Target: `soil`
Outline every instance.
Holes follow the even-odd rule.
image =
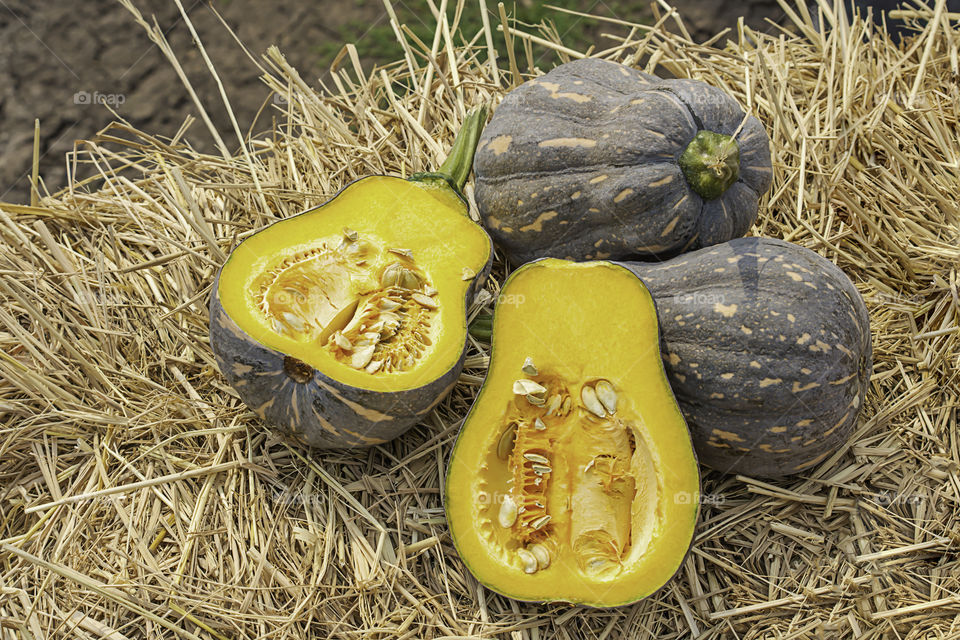
[[[40,120],[40,174],[46,189],[52,193],[66,185],[68,157],[77,140],[90,138],[115,118],[110,109],[139,129],[161,136],[174,136],[188,115],[199,115],[176,73],[126,8],[116,0],[49,0],[41,3],[30,0],[7,0],[0,4],[0,137],[0,201],[28,202],[34,120]],[[214,13],[216,9],[254,56],[276,43],[306,79],[322,80],[330,61],[328,52],[344,41],[362,42],[373,26],[389,24],[382,2],[359,2],[280,0],[219,0],[209,5],[199,0],[181,0],[222,80],[242,130],[268,127],[266,119],[254,126],[255,115],[269,96],[254,65]],[[172,0],[131,0],[146,19],[160,25],[213,122],[228,143],[236,139],[215,85],[176,5]],[[764,27],[766,18],[781,19],[775,0],[679,0],[675,3],[698,39],[704,39],[727,26],[735,26],[738,15],[745,15],[749,24]],[[208,150],[213,146],[207,130],[198,120],[186,135],[194,146]],[[412,0],[407,6],[416,15],[430,15],[425,2]],[[588,35],[612,30],[585,20],[582,24]],[[583,9],[601,14],[606,4],[597,0],[592,8],[585,4]],[[637,2],[638,14],[646,11],[646,2]],[[364,60],[368,73],[375,62]]]

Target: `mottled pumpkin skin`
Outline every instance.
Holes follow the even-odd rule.
[[[872,352],[868,312],[856,288],[839,268],[812,251],[784,241],[764,238],[744,238],[686,254],[662,263],[627,263],[628,267],[643,280],[655,297],[661,327],[663,358],[668,377],[692,433],[700,461],[718,471],[774,478],[806,471],[833,454],[852,434],[866,393],[872,368]]]
[[[663,80],[616,63],[591,58],[566,63],[510,92],[497,108],[481,138],[475,158],[476,201],[484,223],[499,246],[515,265],[545,256],[573,259],[623,259],[671,255],[741,237],[755,221],[759,198],[771,183],[769,140],[760,122],[751,115],[735,139],[740,149],[739,178],[718,198],[706,201],[690,188],[678,163],[683,152],[701,129],[732,136],[746,115],[734,99],[715,87],[693,80]]]

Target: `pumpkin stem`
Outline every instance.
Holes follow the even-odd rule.
[[[700,130],[679,157],[679,164],[687,181],[693,190],[706,200],[712,200],[721,196],[739,177],[739,147],[735,139],[731,136],[706,130]]]
[[[445,181],[459,194],[463,187],[472,168],[473,160],[479,138],[486,121],[487,113],[486,105],[481,105],[468,112],[446,159],[436,171],[417,173],[411,176],[411,180],[427,181],[441,179]]]

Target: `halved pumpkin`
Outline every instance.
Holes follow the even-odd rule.
[[[408,180],[390,176],[370,176],[353,182],[326,204],[276,223],[245,239],[231,254],[218,275],[211,299],[211,344],[222,372],[247,405],[273,426],[314,447],[368,446],[392,439],[419,420],[451,390],[462,368],[467,332],[465,306],[482,283],[492,260],[492,243],[483,229],[468,217],[466,204],[460,195],[485,113],[481,110],[469,116],[448,160],[437,173],[417,175]]]
[[[494,318],[491,363],[485,382],[464,423],[450,458],[445,490],[445,507],[451,534],[462,559],[479,581],[496,592],[521,600],[563,601],[596,606],[615,606],[637,601],[655,592],[676,573],[690,546],[698,513],[699,473],[689,433],[666,379],[659,350],[658,325],[653,299],[641,281],[625,268],[608,262],[577,263],[547,258],[521,267],[510,276],[499,297]]]

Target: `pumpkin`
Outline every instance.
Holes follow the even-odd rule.
[[[564,257],[577,260],[661,257],[716,244],[744,235],[756,218],[759,198],[769,187],[772,175],[768,138],[759,120],[746,114],[732,97],[706,83],[685,79],[663,80],[616,63],[597,59],[583,59],[561,65],[511,91],[498,106],[479,143],[475,161],[475,199],[485,225],[507,257],[517,264],[539,257]]]
[[[689,434],[667,381],[659,354],[657,320],[652,297],[640,280],[624,267],[605,262],[577,263],[549,258],[524,265],[509,277],[496,304],[489,371],[457,438],[449,460],[444,501],[450,534],[463,561],[479,581],[494,591],[520,600],[572,602],[594,606],[612,606],[634,602],[658,590],[678,569],[690,546],[698,513],[699,473]]]
[[[493,245],[484,230],[467,216],[467,204],[459,193],[469,172],[474,148],[486,115],[482,108],[469,114],[448,158],[436,173],[416,174],[409,180],[391,176],[368,176],[351,183],[325,204],[275,223],[246,238],[232,252],[216,276],[210,301],[210,342],[220,370],[244,402],[273,428],[314,447],[347,447],[373,445],[389,441],[423,418],[452,389],[462,369],[467,338],[466,307],[490,270]]]
[[[868,312],[855,286],[837,266],[810,250],[775,238],[742,238],[680,256],[661,263],[635,263],[626,265],[644,281],[656,300],[663,341],[663,358],[668,377],[691,430],[701,463],[724,472],[774,478],[806,471],[833,454],[851,435],[864,402],[873,365]]]

